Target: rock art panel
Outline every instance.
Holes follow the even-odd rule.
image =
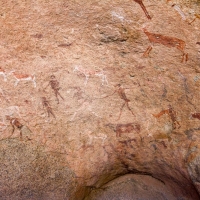
[[[123,2],[119,0],[113,1],[108,0],[68,1],[11,1],[1,0],[0,5],[1,9],[0,16],[1,31],[0,38],[0,103],[0,149],[0,199],[58,200],[135,198],[158,199],[200,199],[199,181],[199,134],[200,130],[199,95],[200,77],[199,72],[200,51],[199,47],[200,41],[199,33],[200,25],[199,15],[200,11],[200,3],[196,0],[164,0],[160,1],[130,0]]]

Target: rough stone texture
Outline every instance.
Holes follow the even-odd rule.
[[[200,127],[200,104],[199,100],[200,70],[200,0],[155,0],[143,1],[148,14],[143,11],[138,1],[106,0],[68,1],[60,0],[56,1],[50,0],[0,0],[0,80],[1,84],[0,89],[1,104],[0,109],[0,198],[4,200],[30,200],[102,199],[200,199],[200,139],[199,135]]]
[[[171,192],[169,187],[168,189],[164,183],[149,176],[145,175],[127,175],[116,179],[105,185],[100,189],[95,191],[95,190],[91,192],[89,199],[93,199],[97,200],[104,199],[110,200],[123,199],[139,199],[146,200],[144,199],[153,200],[157,199],[161,200],[170,199],[170,200],[174,200],[178,199],[176,197],[172,195],[172,190]],[[180,197],[179,199],[184,199],[184,197]]]

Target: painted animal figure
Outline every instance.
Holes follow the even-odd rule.
[[[85,76],[85,80],[84,85],[86,86],[90,77],[93,76],[98,76],[101,80],[102,85],[108,85],[108,83],[106,75],[105,75],[103,70],[89,70],[85,69],[81,66],[75,66],[73,72],[79,72],[79,73],[84,75]]]
[[[133,131],[134,130],[138,131],[139,133],[140,129],[140,125],[131,123],[127,123],[129,124],[117,124],[116,129],[116,137],[121,137],[121,134],[124,133],[129,133]]]
[[[16,87],[20,81],[29,81],[33,82],[34,87],[36,87],[36,85],[35,76],[33,75],[24,74],[18,73],[14,71],[11,72],[11,73],[14,77],[16,80],[15,84],[13,85]]]
[[[7,78],[5,70],[0,67],[0,75],[2,75],[4,79],[4,81],[7,81]]]
[[[116,132],[116,137],[121,137],[121,134],[124,133],[129,133],[134,132],[139,133],[141,129],[141,128],[140,124],[136,123],[128,123],[126,124],[106,124],[106,126],[110,127],[112,129]]]
[[[182,61],[180,62],[187,61],[188,61],[188,54],[184,52],[185,50],[185,45],[186,47],[185,41],[182,40],[174,37],[167,36],[160,34],[153,33],[149,32],[144,28],[143,30],[145,34],[146,34],[148,38],[151,43],[158,43],[170,48],[174,47],[181,51],[183,54]],[[148,55],[152,49],[152,48],[153,47],[149,46],[143,55],[144,57],[148,57]]]

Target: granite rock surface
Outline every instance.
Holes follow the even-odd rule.
[[[58,1],[48,0],[0,0],[0,102],[0,199],[7,200],[64,200],[145,199],[163,199],[196,200],[200,199],[200,91],[200,0],[194,0],[129,0],[125,1],[119,0],[81,0]]]

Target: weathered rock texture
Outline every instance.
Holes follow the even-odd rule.
[[[200,199],[200,103],[199,99],[200,71],[200,0],[155,0],[143,1],[144,8],[140,1],[104,0],[57,0],[0,0],[0,80],[1,84],[0,89],[1,102],[0,111],[0,200],[40,200],[123,199],[188,199],[193,200]]]
[[[144,199],[153,200],[157,199],[162,200],[168,199],[172,200],[176,200],[177,199],[173,194],[172,196],[172,192],[169,187],[166,187],[165,183],[146,175],[126,175],[114,180],[114,181],[105,185],[101,188],[96,190],[97,191],[92,191],[90,197],[85,199],[94,199],[98,200],[103,199],[113,200],[120,199]],[[183,197],[179,197],[179,199],[184,199]]]

